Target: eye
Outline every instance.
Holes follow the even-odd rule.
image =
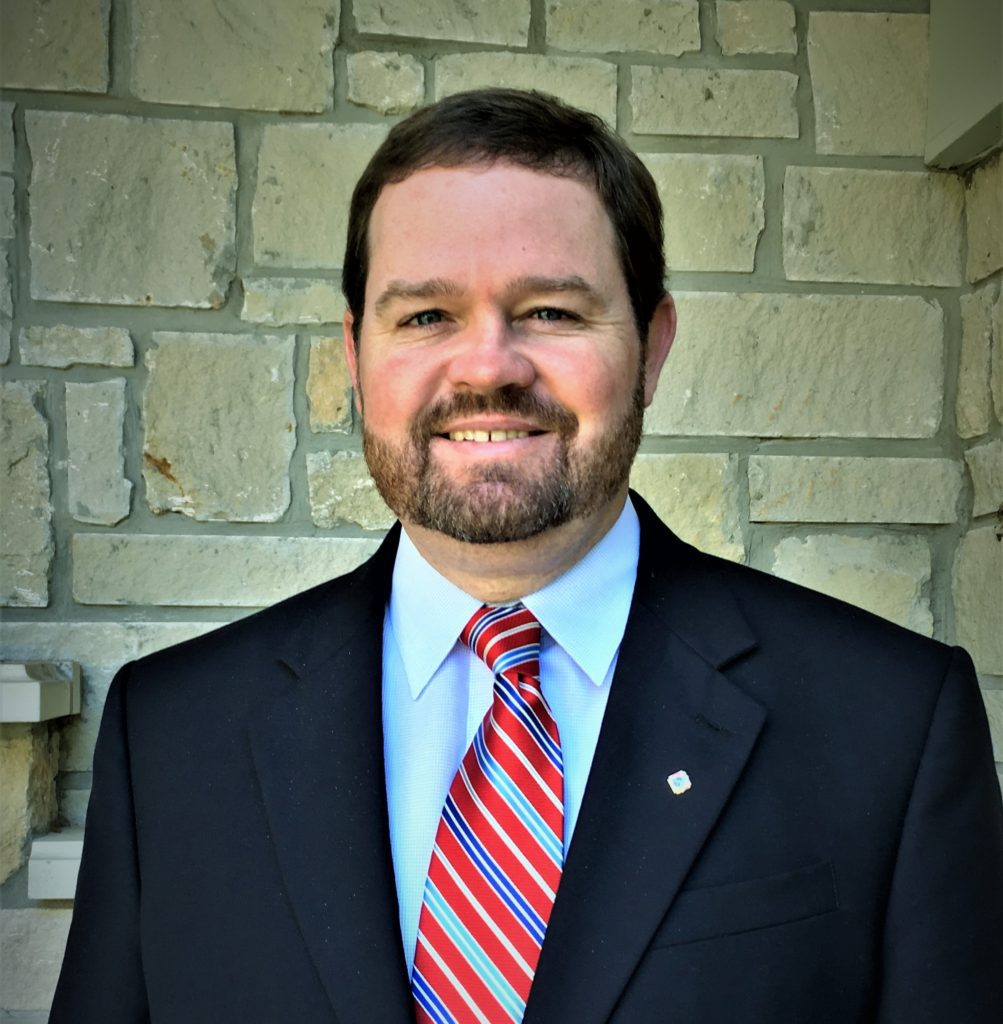
[[[562,309],[553,307],[543,307],[533,310],[528,314],[529,318],[537,319],[546,322],[558,322],[566,320],[570,321],[579,319],[574,314]]]
[[[426,327],[433,326],[443,321],[443,315],[441,311],[432,309],[434,310],[424,310],[408,317],[402,321],[402,326],[407,326]]]

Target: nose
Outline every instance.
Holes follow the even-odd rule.
[[[525,350],[525,339],[520,339],[506,318],[496,312],[473,319],[454,339],[456,347],[448,365],[448,379],[453,388],[461,390],[465,389],[486,393],[511,385],[528,389],[536,379],[536,370]]]

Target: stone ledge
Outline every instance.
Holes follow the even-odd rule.
[[[0,662],[0,722],[34,723],[81,713],[81,682],[80,665],[72,661],[54,662]]]
[[[61,831],[36,837],[32,843],[28,866],[28,896],[34,900],[70,900],[74,898],[83,845],[84,828],[68,828]]]

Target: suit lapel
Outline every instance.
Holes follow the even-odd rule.
[[[250,725],[252,751],[279,864],[302,934],[340,1021],[350,1024],[412,1021],[412,1008],[399,928],[396,893],[387,822],[381,706],[382,625],[397,540],[394,531],[371,562],[347,579],[333,582],[330,597],[296,627],[281,660],[292,684],[279,698],[257,712]]]
[[[525,1024],[553,1024],[557,1021],[593,1024],[606,1021],[721,813],[749,757],[765,717],[762,707],[735,687],[719,669],[756,646],[748,626],[727,590],[713,580],[713,564],[674,539],[635,495],[642,526],[641,558],[632,608],[584,798],[527,1009]],[[693,788],[674,796],[665,779],[678,769],[687,771]]]

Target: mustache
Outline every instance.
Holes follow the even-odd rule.
[[[571,437],[578,431],[578,417],[560,403],[544,398],[515,385],[508,385],[491,392],[459,392],[428,407],[415,420],[412,430],[413,438],[420,443],[428,442],[433,436],[444,433],[451,421],[466,416],[491,413],[514,416],[533,424],[534,429],[556,433],[566,439]]]

